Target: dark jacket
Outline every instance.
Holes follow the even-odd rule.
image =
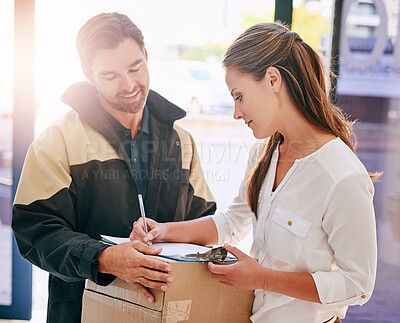
[[[133,223],[140,215],[136,186],[130,161],[98,100],[95,88],[85,82],[70,87],[63,96],[62,100],[73,108],[65,117],[51,126],[32,143],[28,151],[14,202],[12,225],[20,252],[29,261],[50,273],[49,284],[48,322],[80,322],[82,299],[85,279],[89,279],[99,284],[106,285],[113,281],[114,276],[98,273],[98,254],[108,246],[100,242],[100,234],[128,237]],[[195,145],[189,133],[173,123],[185,116],[185,112],[151,90],[147,100],[150,117],[149,169],[145,204],[146,216],[160,222],[188,220],[215,213],[216,205],[204,179]]]

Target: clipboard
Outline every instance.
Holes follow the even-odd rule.
[[[154,247],[163,249],[159,256],[177,261],[186,262],[208,262],[210,261],[218,263],[223,263],[236,262],[238,259],[228,252],[221,245],[213,248],[194,244],[184,243],[159,242],[153,244]],[[114,236],[101,235],[102,242],[113,245],[129,242],[129,238],[113,237]]]

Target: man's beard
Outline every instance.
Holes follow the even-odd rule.
[[[148,97],[149,90],[144,87],[144,86],[140,85],[139,88],[140,89],[139,93],[140,97],[139,101],[136,101],[132,103],[128,103],[124,102],[121,98],[121,96],[125,95],[129,95],[130,93],[122,94],[120,93],[117,94],[114,101],[112,102],[108,100],[106,100],[110,106],[116,110],[129,113],[134,114],[140,111],[144,106],[147,100],[147,95]],[[137,89],[134,89],[131,93],[137,92]]]

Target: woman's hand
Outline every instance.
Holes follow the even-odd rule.
[[[229,285],[239,289],[253,290],[258,289],[263,289],[268,270],[260,264],[253,258],[247,255],[235,247],[228,244],[223,245],[226,250],[235,256],[238,260],[237,262],[231,265],[218,265],[211,262],[208,263],[208,267],[211,273],[213,279],[218,279],[221,283]]]
[[[138,220],[133,223],[133,228],[131,233],[129,237],[130,240],[138,240],[145,243],[151,244],[152,242],[156,242],[160,241],[164,238],[166,233],[166,229],[165,225],[157,222],[151,219],[146,219],[147,228],[148,230],[148,235],[144,231],[143,219],[139,218]]]

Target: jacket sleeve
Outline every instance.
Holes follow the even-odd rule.
[[[52,139],[45,141],[44,134],[30,146],[25,161],[13,206],[12,228],[21,254],[32,263],[65,281],[72,282],[88,278],[99,284],[107,285],[115,278],[111,275],[97,274],[99,252],[108,246],[77,230],[74,207],[74,187],[70,174],[67,155],[62,134],[53,128],[47,131],[47,136]]]

